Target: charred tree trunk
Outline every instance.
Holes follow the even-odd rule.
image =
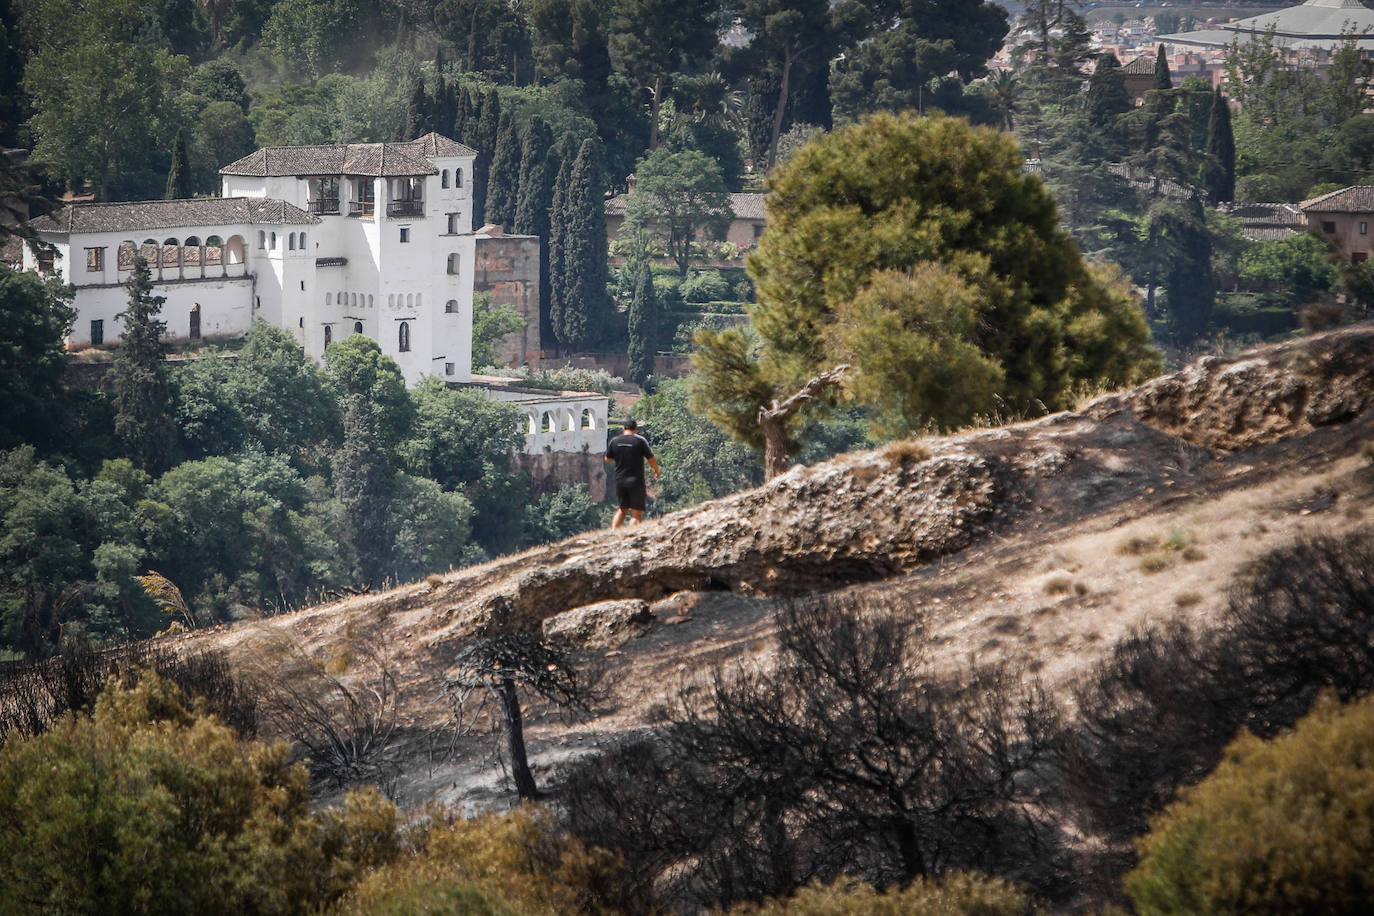
[[[501,707],[511,761],[512,774],[518,794],[522,800],[534,800],[538,796],[536,785],[528,763],[523,734],[523,726],[519,700],[514,680],[510,678],[503,678],[497,690]]]
[[[790,441],[787,428],[787,421],[810,400],[827,388],[839,384],[850,367],[846,364],[842,364],[808,381],[800,390],[783,401],[773,400],[771,406],[761,406],[758,412],[757,419],[765,440],[765,479],[771,479],[787,469]]]

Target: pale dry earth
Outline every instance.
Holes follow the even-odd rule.
[[[848,455],[788,473],[763,486],[620,532],[594,532],[423,582],[187,637],[215,642],[250,669],[266,638],[290,641],[349,677],[347,660],[360,645],[380,648],[398,677],[402,725],[388,788],[402,802],[442,801],[471,809],[510,801],[488,742],[465,738],[445,760],[433,756],[445,707],[437,702],[449,657],[465,639],[506,627],[537,628],[544,618],[607,598],[650,600],[656,618],[645,634],[602,656],[612,691],[593,717],[572,725],[534,709],[526,728],[536,777],[546,786],[560,761],[651,725],[681,688],[716,663],[769,655],[776,599],[843,591],[925,618],[935,664],[1011,660],[1056,690],[1137,626],[1179,615],[1205,623],[1222,608],[1229,583],[1255,556],[1307,533],[1339,531],[1367,522],[1374,468],[1360,450],[1374,435],[1374,327],[1363,325],[1226,358],[1209,357],[1177,373],[1044,419]]]

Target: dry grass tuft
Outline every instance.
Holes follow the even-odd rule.
[[[1196,592],[1187,591],[1177,594],[1174,598],[1174,604],[1177,608],[1182,609],[1195,606],[1202,602],[1203,596]]]
[[[1159,546],[1156,540],[1138,536],[1132,536],[1119,544],[1117,548],[1118,553],[1125,556],[1139,556],[1150,552]]]
[[[425,578],[425,583],[431,590],[436,589],[443,584],[444,580],[443,576],[437,573],[432,573]]]
[[[900,467],[927,460],[932,456],[929,448],[919,439],[910,438],[889,443],[883,450],[882,454],[892,465]]]
[[[1052,596],[1069,594],[1071,592],[1076,592],[1081,595],[1087,591],[1084,586],[1082,591],[1077,591],[1078,587],[1070,575],[1062,574],[1050,577],[1044,584],[1045,593]]]
[[[1169,568],[1172,564],[1169,555],[1162,553],[1154,553],[1143,558],[1140,563],[1140,569],[1147,574],[1153,574],[1161,572]]]
[[[1199,548],[1193,545],[1190,545],[1182,550],[1180,555],[1185,561],[1192,562],[1196,562],[1206,559],[1206,554]]]

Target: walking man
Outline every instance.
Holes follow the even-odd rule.
[[[613,518],[611,528],[618,529],[624,521],[627,510],[633,522],[641,522],[646,503],[646,484],[644,472],[644,463],[646,459],[652,468],[656,479],[660,476],[660,467],[647,441],[637,433],[637,420],[629,419],[624,424],[622,434],[612,439],[608,445],[604,461],[615,464],[615,480],[618,508]]]

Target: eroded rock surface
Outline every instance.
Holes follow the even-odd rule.
[[[1021,536],[1135,500],[1152,500],[1231,478],[1244,461],[1238,451],[1306,433],[1359,416],[1374,405],[1374,328],[1362,326],[1225,358],[1210,358],[1130,391],[1100,398],[1083,408],[1024,423],[843,456],[813,467],[794,469],[762,486],[627,529],[591,533],[448,575],[436,588],[412,586],[350,603],[361,614],[409,613],[415,633],[430,648],[499,628],[539,629],[543,621],[572,609],[613,600],[655,601],[676,592],[724,589],[747,595],[807,594],[899,575],[1013,532]]]
[[[617,649],[647,631],[653,621],[648,602],[641,599],[607,601],[572,609],[545,619],[541,625],[545,641],[578,649]]]

